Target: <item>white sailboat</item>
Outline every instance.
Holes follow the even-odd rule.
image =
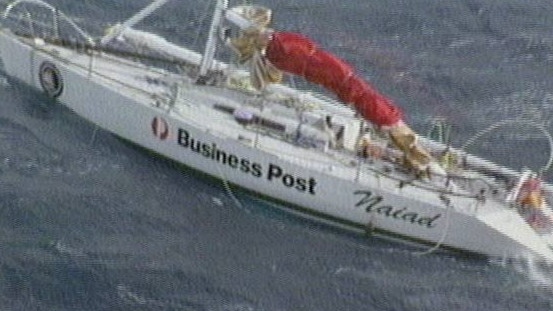
[[[174,44],[157,35],[136,30],[133,26],[168,1],[157,0],[127,21],[112,28],[106,36],[96,40],[83,31],[64,14],[42,0],[17,0],[8,5],[3,14],[0,33],[0,66],[7,76],[44,92],[82,117],[122,138],[193,169],[280,203],[286,208],[303,215],[344,226],[424,244],[433,249],[444,248],[504,258],[533,257],[553,262],[552,213],[548,203],[553,197],[553,188],[539,180],[539,174],[513,171],[446,145],[407,132],[407,137],[417,138],[405,148],[390,131],[381,133],[383,126],[376,126],[359,117],[355,110],[335,100],[292,88],[276,82],[270,67],[253,66],[253,72],[213,59],[217,48],[228,48],[221,44],[221,35],[228,26],[242,35],[253,28],[268,25],[271,10],[255,6],[230,7],[227,0],[218,0],[205,48],[202,54]],[[162,58],[180,69],[174,71],[152,65]],[[143,50],[155,51],[155,57],[142,55]],[[425,161],[418,167],[421,153]],[[267,40],[275,40],[270,32]],[[356,106],[357,112],[367,108]]]

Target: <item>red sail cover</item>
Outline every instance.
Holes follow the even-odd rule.
[[[396,107],[392,101],[379,93],[362,78],[356,75],[352,67],[344,61],[321,49],[311,40],[299,34],[284,32],[275,32],[272,39],[266,49],[266,58],[276,67],[282,71],[301,76],[311,82],[321,85],[336,94],[341,101],[354,104],[357,111],[367,120],[378,126],[394,126],[402,119],[402,112]]]

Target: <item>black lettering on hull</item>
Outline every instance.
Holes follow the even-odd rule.
[[[258,178],[262,176],[262,168],[261,164],[246,159],[218,148],[217,144],[213,143],[206,143],[192,137],[189,132],[183,129],[178,129],[177,143],[181,146],[206,158],[229,167],[243,173],[246,173]]]
[[[263,176],[264,170],[261,164],[239,156],[235,154],[226,151],[219,148],[216,143],[207,143],[194,137],[186,130],[179,128],[177,138],[177,144],[189,150],[215,162],[229,167],[241,173],[249,174],[254,177],[259,178]],[[299,192],[314,195],[316,194],[317,181],[313,177],[305,178],[290,172],[286,172],[281,166],[270,163],[265,174],[267,181],[281,184],[284,188],[294,189]]]
[[[433,228],[436,226],[435,222],[443,215],[439,213],[433,216],[421,216],[419,213],[410,211],[408,207],[398,208],[388,205],[383,205],[384,198],[378,195],[374,195],[371,191],[363,190],[357,190],[352,194],[362,196],[360,200],[355,205],[355,207],[364,208],[367,213],[375,213],[382,216],[405,222],[410,224],[417,225],[427,228]]]

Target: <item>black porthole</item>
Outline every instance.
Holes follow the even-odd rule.
[[[45,62],[41,64],[39,72],[39,77],[40,83],[42,88],[48,96],[55,98],[59,97],[63,93],[64,84],[63,79],[60,72],[57,67],[53,63],[49,62]]]

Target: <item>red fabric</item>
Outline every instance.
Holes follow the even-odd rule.
[[[283,71],[304,77],[308,81],[321,85],[336,94],[341,101],[354,104],[359,113],[367,120],[379,126],[389,126],[397,124],[402,118],[402,113],[391,100],[382,95],[360,77],[356,75],[352,67],[344,61],[325,51],[318,48],[314,42],[303,36],[295,33],[275,32],[266,50],[266,57],[274,66]]]

